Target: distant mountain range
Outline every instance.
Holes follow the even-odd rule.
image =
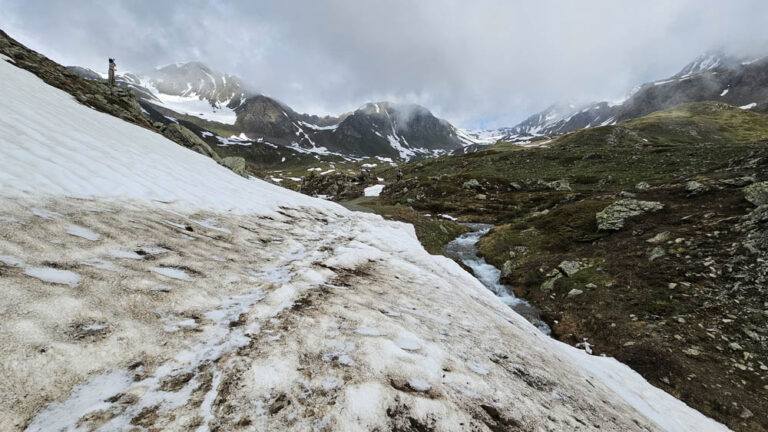
[[[738,58],[719,52],[709,52],[698,57],[684,67],[681,71],[669,78],[644,84],[635,88],[626,99],[618,102],[594,102],[586,104],[565,103],[553,105],[514,126],[485,131],[476,135],[496,136],[500,140],[516,142],[526,142],[543,139],[580,129],[614,124],[620,121],[638,117],[683,103],[707,101],[718,101],[749,109],[757,107],[768,102],[768,57],[753,59]]]
[[[184,120],[200,127],[203,138],[219,145],[264,143],[288,147],[302,153],[328,154],[354,158],[376,156],[405,160],[444,155],[469,145],[486,144],[494,142],[473,137],[455,127],[445,120],[437,118],[426,108],[418,105],[394,103],[385,101],[369,103],[352,112],[323,117],[298,113],[285,104],[268,96],[249,91],[240,79],[232,75],[220,73],[199,62],[168,64],[147,72],[122,74],[118,78],[119,84],[133,89],[141,101],[172,121]],[[104,79],[101,74],[79,67],[70,67],[70,70],[88,79]]]
[[[382,157],[405,160],[476,151],[499,141],[528,142],[545,139],[579,129],[608,125],[688,102],[719,101],[749,109],[759,109],[768,102],[768,58],[744,59],[717,52],[700,55],[671,77],[637,86],[624,100],[616,102],[559,103],[529,117],[515,126],[483,131],[462,130],[435,116],[423,106],[382,101],[368,103],[352,112],[323,117],[297,112],[278,100],[249,90],[241,79],[233,75],[218,72],[199,62],[173,63],[140,73],[126,73],[118,76],[119,84],[133,89],[148,112],[156,113],[154,121],[184,121],[195,125],[204,140],[213,145],[281,146],[299,153],[347,158]],[[71,71],[89,79],[104,79],[103,75],[82,67],[69,67]]]

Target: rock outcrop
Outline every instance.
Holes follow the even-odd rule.
[[[744,188],[745,199],[750,202],[758,206],[760,206],[768,204],[768,182],[764,181],[750,185]]]
[[[602,231],[617,231],[623,228],[625,220],[629,218],[634,217],[650,212],[660,211],[663,207],[662,203],[650,201],[644,201],[628,198],[614,202],[600,212],[596,214],[598,229]]]

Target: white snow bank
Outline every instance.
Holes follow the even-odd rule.
[[[757,106],[757,103],[754,102],[738,107],[744,110],[751,109]]]
[[[371,186],[364,189],[364,196],[369,197],[378,197],[386,185],[378,184],[377,185]]]
[[[302,195],[256,179],[245,179],[218,165],[211,159],[186,149],[155,133],[79,104],[69,94],[45,84],[35,75],[5,62],[0,63],[0,144],[0,195],[18,197],[47,195],[86,198],[102,197],[126,200],[158,201],[186,208],[201,208],[224,211],[267,213],[280,206],[309,206],[336,213],[347,213],[341,206]]]

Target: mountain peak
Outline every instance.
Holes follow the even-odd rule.
[[[210,73],[212,72],[211,68],[203,62],[197,61],[190,61],[188,62],[178,62],[156,66],[154,69],[155,72],[165,72],[188,71],[204,71]]]
[[[740,64],[741,60],[733,56],[727,54],[721,50],[711,50],[701,54],[688,64],[679,72],[673,77],[683,77],[720,68],[729,68],[734,66]]]

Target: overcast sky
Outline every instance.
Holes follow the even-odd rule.
[[[739,55],[768,54],[768,0],[646,0],[620,1],[406,0],[206,1],[136,0],[82,1],[0,0],[0,27],[21,42],[61,63],[106,70],[106,57],[116,56],[119,70],[139,71],[170,62],[196,60],[205,62],[215,70],[237,74],[255,90],[281,100],[298,111],[320,114],[335,114],[351,110],[368,101],[389,100],[419,103],[461,127],[478,128],[511,125],[556,101],[617,100],[636,84],[669,76],[705,50],[720,48]]]

